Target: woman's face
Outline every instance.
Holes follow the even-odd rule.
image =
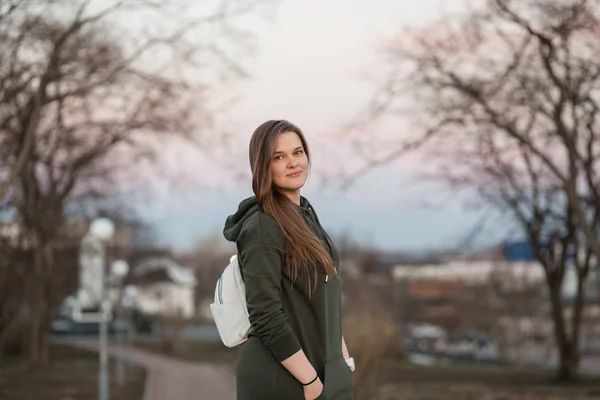
[[[299,135],[294,132],[284,132],[278,135],[275,145],[275,150],[272,156],[271,163],[272,183],[282,192],[298,192],[304,185],[308,176],[308,158]]]

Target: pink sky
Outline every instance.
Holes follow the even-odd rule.
[[[315,178],[337,172],[358,169],[363,162],[351,150],[344,136],[343,127],[366,106],[375,89],[378,58],[377,47],[402,28],[432,23],[443,14],[459,9],[464,1],[425,0],[414,2],[391,0],[359,0],[351,2],[340,0],[283,0],[273,21],[261,24],[258,33],[256,57],[246,64],[251,76],[247,81],[228,90],[239,95],[240,101],[221,116],[222,123],[237,136],[230,148],[214,148],[207,154],[199,154],[194,147],[174,147],[168,163],[188,177],[187,185],[225,186],[238,184],[230,176],[247,172],[247,149],[249,138],[254,128],[267,119],[285,118],[302,127],[309,141],[315,161],[313,174]],[[398,120],[381,128],[380,132],[366,132],[374,138],[380,138],[387,134],[398,137],[411,128],[406,121]],[[419,170],[414,158],[385,168],[393,175],[400,171]],[[216,166],[207,158],[218,158],[220,166]]]

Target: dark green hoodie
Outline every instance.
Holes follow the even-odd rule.
[[[281,228],[276,220],[262,210],[254,196],[242,201],[236,213],[228,217],[225,224],[224,235],[226,239],[236,243],[242,273],[246,288],[246,297],[252,330],[248,341],[241,348],[237,367],[238,399],[303,399],[303,386],[279,363],[302,349],[324,383],[324,393],[319,399],[336,400],[348,400],[352,398],[353,377],[342,356],[342,327],[340,277],[326,276],[323,269],[319,268],[316,290],[308,296],[306,279],[302,275],[293,283],[285,262],[285,239]],[[339,254],[334,244],[321,225],[313,208],[303,196],[298,208],[312,232],[323,241],[332,256],[337,272],[339,269]],[[274,372],[274,381],[266,381],[253,371],[264,373]]]

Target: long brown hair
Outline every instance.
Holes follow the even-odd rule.
[[[309,289],[311,285],[313,275],[316,280],[317,268],[323,268],[327,275],[335,276],[334,263],[332,258],[322,241],[314,235],[304,220],[297,206],[275,187],[272,182],[271,163],[278,135],[282,133],[293,132],[299,136],[310,165],[310,153],[305,137],[299,128],[285,120],[270,120],[260,125],[254,132],[251,139],[249,149],[249,155],[252,173],[252,187],[259,203],[265,212],[272,216],[282,228],[286,242],[285,249],[290,269],[291,277],[294,282],[301,272],[306,275]]]

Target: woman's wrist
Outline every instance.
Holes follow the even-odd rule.
[[[302,383],[301,381],[302,386],[306,387],[311,385],[316,382],[319,378],[318,374],[315,373],[316,376],[309,382],[305,383]]]

